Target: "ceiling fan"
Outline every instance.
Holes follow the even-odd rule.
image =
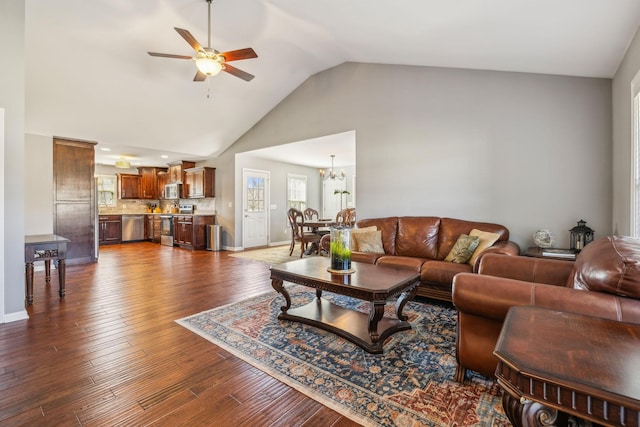
[[[197,72],[193,80],[197,82],[201,81],[205,81],[207,77],[217,75],[221,70],[247,81],[253,80],[254,76],[228,64],[229,61],[257,58],[257,55],[252,48],[248,48],[224,52],[219,52],[211,47],[211,4],[213,0],[205,0],[208,4],[208,42],[207,47],[203,47],[188,30],[175,27],[174,28],[187,42],[195,51],[195,55],[191,56],[148,52],[149,55],[159,57],[194,60],[197,68]]]

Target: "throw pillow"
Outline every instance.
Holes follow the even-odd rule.
[[[475,236],[470,236],[465,234],[461,234],[452,248],[448,255],[445,257],[445,261],[448,261],[462,264],[467,263],[480,243],[479,237]]]
[[[355,237],[356,234],[368,232],[375,231],[377,230],[377,226],[373,225],[373,226],[364,227],[360,228],[353,228],[351,231],[351,251],[359,251],[358,245],[356,240]]]
[[[500,235],[496,233],[488,232],[474,229],[468,234],[471,236],[475,236],[479,237],[480,241],[478,246],[469,260],[469,264],[472,266],[474,265],[476,260],[482,251],[491,246],[499,239]]]
[[[357,243],[358,251],[368,253],[384,253],[381,235],[381,230],[377,230],[375,231],[371,231],[358,233],[354,235],[354,239]]]

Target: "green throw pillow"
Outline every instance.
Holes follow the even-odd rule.
[[[473,254],[475,250],[478,246],[480,241],[480,238],[476,236],[470,236],[465,234],[461,234],[452,248],[448,255],[446,256],[445,261],[448,261],[456,263],[467,263]]]

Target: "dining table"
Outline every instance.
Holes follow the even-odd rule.
[[[320,219],[316,220],[305,220],[303,226],[311,228],[311,232],[321,235],[327,234],[329,233],[328,229],[327,231],[321,230],[324,228],[329,228],[333,226],[339,225],[340,224],[334,220],[336,219]],[[314,242],[309,246],[305,252],[305,255],[309,255],[315,251],[316,251],[318,244]]]

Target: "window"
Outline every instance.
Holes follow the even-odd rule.
[[[247,177],[247,190],[246,210],[249,212],[265,212],[265,179],[261,177]]]
[[[632,163],[631,167],[632,181],[630,203],[631,207],[630,218],[630,234],[634,237],[640,237],[640,72],[632,81],[633,106],[632,121]]]
[[[97,188],[98,206],[113,207],[117,206],[116,191],[116,175],[97,175]]]
[[[291,208],[295,208],[301,211],[306,210],[307,198],[307,176],[302,175],[287,174],[287,209]]]

